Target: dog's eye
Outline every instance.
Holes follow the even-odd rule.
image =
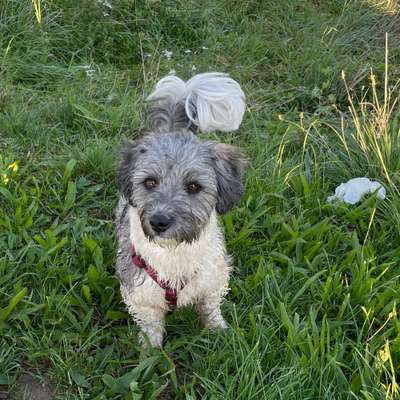
[[[193,194],[197,193],[201,190],[201,186],[197,183],[195,182],[191,182],[186,185],[186,191],[191,194]]]
[[[147,190],[148,188],[149,190],[155,188],[158,184],[157,180],[153,178],[147,178],[143,183]]]

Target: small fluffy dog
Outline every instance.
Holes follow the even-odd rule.
[[[115,211],[115,225],[118,242],[117,271],[121,286],[121,293],[130,313],[141,328],[141,342],[147,337],[152,346],[161,347],[164,334],[165,314],[176,307],[192,304],[196,306],[205,325],[214,329],[227,327],[219,307],[227,290],[230,271],[230,258],[226,251],[223,235],[217,221],[217,214],[227,213],[241,197],[244,189],[242,182],[246,161],[242,152],[236,147],[211,141],[201,141],[194,132],[227,131],[236,130],[241,123],[245,109],[245,96],[238,83],[223,73],[204,73],[195,76],[186,82],[175,76],[168,76],[160,80],[148,100],[152,101],[150,116],[151,128],[142,138],[128,142],[122,152],[118,173],[118,183],[122,193]]]

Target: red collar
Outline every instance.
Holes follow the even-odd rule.
[[[165,292],[165,299],[170,308],[174,309],[177,305],[177,289],[173,288],[166,282],[159,279],[157,271],[147,264],[143,259],[136,251],[134,246],[132,243],[132,261],[135,266],[141,269],[144,269],[147,273]],[[183,289],[184,285],[183,283],[180,289]]]

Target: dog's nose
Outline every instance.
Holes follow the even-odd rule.
[[[154,231],[158,233],[160,233],[164,232],[171,226],[173,222],[173,218],[162,214],[157,213],[153,215],[150,219],[150,224]]]

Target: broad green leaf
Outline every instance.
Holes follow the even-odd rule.
[[[3,187],[0,187],[0,194],[4,197],[12,204],[14,203],[16,199],[15,198],[11,193],[10,191]]]
[[[81,373],[74,369],[73,369],[69,371],[69,372],[72,379],[79,387],[89,388],[90,386],[89,382],[86,379]]]
[[[127,313],[119,311],[109,310],[106,313],[106,319],[111,320],[126,320],[130,319],[130,315]]]
[[[71,181],[68,182],[66,197],[65,195],[65,198],[63,208],[64,213],[65,213],[73,207],[75,203],[76,197],[76,186],[75,182]]]
[[[88,303],[89,304],[91,305],[93,301],[90,288],[86,285],[82,285],[82,291],[85,298]]]
[[[102,248],[98,245],[96,241],[90,238],[86,237],[83,240],[84,245],[90,250],[97,269],[98,270],[102,271],[103,269],[103,257]]]
[[[115,378],[108,374],[104,374],[102,377],[103,382],[110,388],[112,388],[116,382]]]
[[[66,165],[64,172],[63,179],[63,184],[65,188],[65,186],[69,180],[72,174],[72,172],[77,162],[75,159],[70,159]]]
[[[23,298],[26,294],[28,289],[25,287],[11,299],[7,307],[1,310],[0,311],[0,321],[6,321],[9,316],[13,310]]]
[[[87,277],[90,283],[95,283],[99,281],[100,279],[100,275],[95,266],[91,264],[88,269],[87,273]]]

